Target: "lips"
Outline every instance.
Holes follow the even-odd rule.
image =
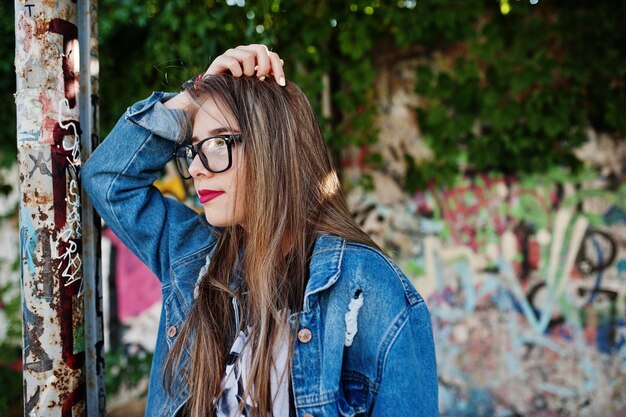
[[[200,201],[203,204],[214,199],[214,198],[218,197],[223,194],[224,194],[224,191],[210,190],[198,190],[198,193]]]

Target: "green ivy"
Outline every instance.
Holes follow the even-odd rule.
[[[140,381],[144,380],[149,376],[152,362],[153,353],[145,351],[143,348],[136,346],[127,346],[115,349],[105,354],[106,372],[105,371],[107,396],[111,397],[121,393],[123,390],[138,386]],[[147,391],[141,395],[146,395]]]
[[[479,29],[458,41],[446,53],[453,63],[447,67],[440,68],[424,64],[416,70],[416,92],[425,99],[426,104],[417,110],[420,126],[434,154],[434,162],[421,163],[414,167],[412,188],[418,188],[433,180],[449,184],[453,176],[440,174],[455,171],[461,159],[472,170],[498,172],[506,174],[544,173],[556,166],[568,168],[574,173],[580,170],[582,163],[572,152],[585,141],[585,130],[590,127],[622,140],[626,133],[626,120],[623,116],[626,105],[626,57],[623,46],[626,42],[624,11],[611,1],[588,2],[576,0],[565,6],[544,4],[535,7],[521,3],[511,3],[513,9],[506,15],[492,11],[484,13],[478,21],[472,16],[466,23]]]
[[[15,40],[14,21],[14,11],[12,2],[3,2],[0,6],[0,51],[3,51],[0,55],[0,167],[6,167],[12,165],[16,159],[16,124],[15,107],[13,95],[16,88],[16,79],[14,63]]]
[[[150,90],[177,90],[182,81],[204,70],[212,59],[228,48],[247,43],[264,43],[282,55],[288,76],[302,87],[319,115],[329,144],[336,155],[345,147],[376,143],[377,131],[374,122],[377,106],[374,84],[377,70],[390,51],[425,62],[417,70],[417,90],[426,105],[416,109],[420,128],[435,157],[435,162],[414,161],[406,189],[416,189],[431,181],[449,183],[460,162],[474,170],[510,173],[542,172],[555,165],[576,169],[581,165],[571,151],[584,140],[584,130],[589,126],[619,138],[624,137],[626,118],[625,59],[626,29],[623,7],[611,0],[553,2],[505,1],[511,10],[504,16],[497,0],[400,0],[386,3],[380,0],[354,0],[346,2],[287,0],[206,0],[192,3],[187,0],[100,0],[99,7],[100,104],[101,132],[104,137],[129,104],[146,96]],[[11,53],[0,60],[0,89],[7,97],[0,127],[1,160],[15,160],[15,123],[11,96],[15,88]],[[14,48],[12,10],[0,5],[2,49]],[[333,114],[326,119],[321,116],[322,78],[330,78]],[[449,66],[433,65],[443,57]]]
[[[211,59],[227,48],[245,43],[266,43],[285,59],[287,75],[302,86],[320,116],[329,145],[336,154],[345,147],[372,144],[378,139],[374,119],[377,104],[374,86],[379,55],[390,50],[421,58],[426,63],[417,69],[416,91],[426,104],[416,110],[421,130],[435,157],[433,161],[410,161],[406,187],[410,192],[433,181],[450,185],[461,164],[473,170],[512,173],[539,173],[558,165],[576,170],[582,165],[572,151],[585,140],[584,131],[589,126],[623,138],[625,118],[621,116],[626,104],[624,85],[625,60],[622,45],[626,43],[623,10],[617,10],[614,1],[600,0],[591,5],[583,0],[573,0],[565,7],[544,2],[534,6],[527,2],[510,2],[511,11],[504,16],[497,1],[489,0],[474,2],[444,0],[383,2],[375,0],[346,2],[260,1],[255,3],[219,0],[200,2],[151,0],[144,8],[129,0],[103,0],[101,12],[102,44],[102,101],[110,106],[102,109],[103,133],[108,130],[124,107],[145,95],[147,89],[176,89],[179,82],[204,69]],[[322,77],[331,79],[333,115],[327,120],[321,116]],[[450,63],[446,68],[431,64],[442,55]],[[121,72],[120,61],[130,69]],[[132,47],[119,50],[121,42]],[[118,58],[104,60],[109,54]],[[107,89],[107,83],[117,84]]]

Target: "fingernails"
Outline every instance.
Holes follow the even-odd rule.
[[[278,84],[281,86],[285,86],[286,84],[286,82],[285,77],[280,77],[278,81]]]
[[[284,60],[280,59],[280,62],[281,66],[284,66]]]
[[[264,81],[266,77],[264,76],[263,76],[259,77],[260,82],[261,81]]]

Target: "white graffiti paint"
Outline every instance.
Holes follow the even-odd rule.
[[[80,139],[78,129],[74,121],[63,122],[64,112],[70,112],[69,101],[64,98],[58,102],[57,111],[59,127],[73,132],[71,136],[67,136],[63,139],[62,146],[64,151],[71,151],[71,157],[66,157],[67,165],[67,178],[69,178],[66,201],[67,205],[66,223],[59,236],[59,241],[64,242],[65,250],[59,255],[57,249],[53,250],[53,259],[60,260],[59,269],[63,268],[61,275],[66,287],[82,279],[82,261],[76,241],[81,238],[81,203],[77,167],[81,164],[80,145]],[[82,286],[78,295],[82,294]]]
[[[74,121],[70,121],[66,123],[63,123],[64,118],[61,111],[65,110],[70,111],[69,102],[66,98],[63,99],[58,102],[58,122],[61,128],[73,131],[73,136],[69,139],[66,137],[63,142],[63,149],[67,151],[72,150],[72,159],[67,158],[71,166],[79,166],[81,162],[80,153],[80,136],[76,125]]]

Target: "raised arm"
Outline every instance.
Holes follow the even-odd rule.
[[[131,106],[82,169],[83,184],[97,211],[120,239],[161,279],[165,281],[169,278],[169,266],[174,256],[185,256],[184,250],[210,245],[214,239],[214,231],[202,217],[181,203],[163,196],[152,184],[158,178],[163,167],[171,159],[176,142],[186,137],[190,129],[190,123],[184,111],[166,109],[162,103],[174,95],[154,92],[150,97]]]
[[[179,202],[163,196],[152,184],[158,177],[163,167],[172,157],[176,142],[189,137],[192,123],[185,110],[191,104],[187,93],[154,93],[148,98],[129,107],[105,140],[96,150],[81,171],[83,185],[98,212],[116,234],[161,280],[168,281],[170,265],[175,259],[209,246],[215,242],[216,229],[209,225],[203,217]],[[284,84],[284,74],[279,56],[262,45],[248,45],[231,49],[216,58],[206,71],[205,75],[229,72],[236,76],[254,76],[263,77],[271,74]]]

